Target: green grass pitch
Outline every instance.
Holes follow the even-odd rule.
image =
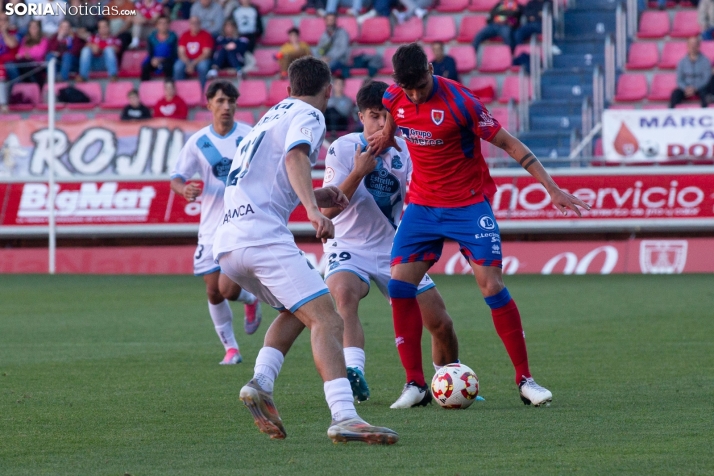
[[[518,398],[509,361],[471,277],[436,277],[459,334],[462,361],[477,372],[485,400],[464,411],[445,411],[435,405],[398,412],[387,408],[400,393],[403,377],[394,345],[389,307],[375,287],[360,308],[367,336],[367,370],[372,399],[357,408],[366,420],[398,430],[402,439],[396,446],[333,445],[325,435],[330,419],[305,332],[289,353],[276,387],[276,399],[289,435],[285,441],[272,441],[259,433],[237,397],[240,387],[248,380],[264,334],[275,313],[268,308],[262,328],[252,337],[242,332],[242,308],[235,306],[237,335],[245,361],[236,367],[218,366],[223,353],[208,316],[202,281],[194,277],[0,276],[0,475],[297,475],[371,475],[562,474],[713,474],[714,462],[714,277],[710,275],[682,276],[513,276],[506,281],[522,312],[534,377],[554,392],[554,403],[548,408],[525,407]],[[432,374],[425,335],[425,368]]]

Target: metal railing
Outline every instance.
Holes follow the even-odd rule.
[[[530,42],[530,70],[531,86],[532,90],[531,94],[533,100],[539,100],[541,97],[541,84],[543,51],[537,40],[536,35],[532,35]]]
[[[588,97],[584,97],[581,107],[581,134],[583,137],[587,136],[592,128],[593,124],[593,107],[592,100]]]
[[[543,69],[546,70],[552,68],[553,61],[552,57],[553,43],[553,15],[548,4],[545,4],[542,11],[542,30],[543,56]]]
[[[623,68],[626,62],[627,46],[627,13],[621,2],[617,7],[616,12],[616,29],[615,48],[616,52],[615,59],[617,68],[619,69]]]
[[[616,50],[612,35],[607,35],[605,43],[605,70],[604,72],[605,86],[604,90],[605,94],[604,98],[606,102],[612,101],[615,95],[616,67]]]
[[[595,122],[600,122],[604,110],[605,100],[605,83],[602,68],[598,65],[596,65],[593,71],[593,89],[592,112]]]
[[[525,72],[525,69],[522,65],[519,71],[519,101],[518,105],[519,127],[519,131],[529,131],[529,116],[530,90],[528,78]]]
[[[638,10],[638,0],[627,0],[627,34],[630,39],[635,36],[637,32],[638,26],[639,11]]]

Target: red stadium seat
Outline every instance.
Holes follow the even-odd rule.
[[[355,41],[359,34],[359,28],[357,22],[355,18],[351,16],[343,16],[337,18],[337,25],[341,27],[346,30],[348,34],[351,41]]]
[[[483,48],[481,58],[481,62],[478,69],[483,72],[499,73],[508,70],[512,64],[512,58],[510,48],[506,45],[485,45]]]
[[[100,84],[96,82],[87,82],[85,83],[78,83],[74,84],[75,88],[85,93],[89,97],[90,101],[89,103],[80,103],[66,104],[67,109],[71,109],[80,110],[93,109],[101,103],[102,99],[102,89]]]
[[[350,78],[345,81],[345,87],[344,91],[345,95],[351,99],[356,102],[357,94],[363,83],[362,79],[356,78]]]
[[[634,43],[630,46],[626,68],[632,70],[652,69],[656,66],[659,58],[659,53],[656,42],[641,42],[639,43]]]
[[[468,9],[472,11],[485,12],[490,12],[491,10],[500,0],[471,0],[471,3]]]
[[[677,88],[677,82],[676,73],[661,73],[653,75],[650,92],[647,100],[654,101],[669,101],[673,90]]]
[[[37,109],[45,111],[48,109],[48,86],[46,82],[42,87],[40,96],[42,100],[36,105]],[[60,90],[68,86],[70,84],[65,82],[61,82],[59,83],[55,83],[55,106],[57,110],[64,109],[66,106],[66,104],[58,101],[57,97]]]
[[[193,118],[193,121],[208,123],[212,122],[213,117],[211,112],[206,110],[199,110],[201,111],[196,111]]]
[[[670,21],[668,12],[664,11],[644,11],[640,19],[638,35],[639,38],[662,38],[668,34],[670,29]]]
[[[103,109],[120,109],[129,103],[128,102],[127,95],[130,90],[134,89],[134,84],[129,81],[123,81],[121,82],[111,82],[107,83],[104,98],[105,98],[104,102],[99,106]]]
[[[261,39],[261,43],[264,45],[273,46],[280,46],[288,41],[288,30],[295,26],[291,18],[269,18],[266,26],[264,35]]]
[[[204,105],[203,95],[201,91],[200,83],[194,79],[190,79],[186,80],[178,80],[175,82],[176,86],[177,95],[181,97],[186,103],[189,108],[201,105]]]
[[[251,111],[243,110],[237,110],[234,115],[234,119],[239,122],[245,123],[251,126],[255,125],[255,117]]]
[[[646,97],[648,88],[646,75],[641,74],[627,73],[620,76],[617,85],[615,100],[619,102],[633,102],[642,100]]]
[[[351,61],[357,56],[362,54],[369,55],[377,55],[375,48],[352,48],[350,53]],[[366,76],[369,72],[367,68],[354,68],[354,67],[350,69],[350,76]]]
[[[278,73],[280,68],[275,56],[279,50],[273,49],[257,48],[254,53],[256,61],[257,70],[250,73],[250,75],[257,76],[272,76]]]
[[[658,67],[661,69],[676,69],[678,63],[687,53],[687,47],[686,42],[669,42],[664,44],[661,61],[659,63]]]
[[[118,121],[120,120],[120,115],[119,113],[107,112],[98,112],[94,114],[94,118],[97,119],[107,120]]]
[[[372,78],[376,81],[380,81],[390,85],[394,84],[394,81],[392,77],[390,76],[381,75],[374,78]]]
[[[454,58],[459,73],[469,73],[476,69],[477,60],[474,49],[469,45],[461,45],[459,46],[454,46],[449,49],[448,54]]]
[[[265,83],[263,80],[249,80],[251,79],[242,81],[239,88],[240,95],[237,102],[238,107],[244,108],[248,108],[260,106],[266,101],[267,93]]]
[[[456,12],[461,12],[467,9],[469,5],[469,0],[439,0],[436,7],[436,11],[445,13]]]
[[[300,21],[299,27],[300,31],[300,39],[313,46],[317,44],[326,27],[323,19],[318,17],[303,17]]]
[[[11,122],[17,121],[21,121],[22,119],[22,115],[20,114],[6,113],[7,114],[0,113],[0,121]]]
[[[273,12],[274,14],[283,15],[293,15],[300,14],[302,6],[305,4],[304,0],[277,0]]]
[[[141,83],[139,89],[139,97],[141,102],[148,107],[153,107],[160,99],[164,97],[164,85],[163,81],[146,81]]]
[[[697,10],[680,10],[675,13],[672,29],[670,33],[670,37],[675,38],[688,38],[694,36],[698,36],[701,32],[697,17]]]
[[[508,126],[509,120],[509,114],[508,107],[494,107],[489,109],[489,111],[494,118],[505,128],[508,129],[509,125]]]
[[[87,115],[84,113],[78,112],[74,112],[72,113],[66,113],[62,114],[61,118],[61,122],[80,122],[84,121],[88,119]]]
[[[485,27],[487,23],[487,17],[482,15],[476,16],[464,16],[461,21],[459,33],[457,39],[458,42],[463,43],[472,43],[477,33]]]
[[[413,16],[402,24],[395,25],[391,38],[391,43],[408,43],[418,41],[423,35],[423,21],[417,17]]]
[[[372,17],[363,22],[357,42],[363,44],[382,44],[388,41],[391,35],[391,26],[388,18],[384,17]]]
[[[275,7],[275,0],[253,0],[251,3],[257,7],[261,14],[261,15],[265,15],[273,11]]]
[[[701,53],[705,55],[713,64],[714,62],[714,41],[702,41],[701,44]]]
[[[148,55],[148,51],[137,51],[129,50],[124,52],[118,74],[119,77],[126,78],[140,78],[141,67],[144,60]]]
[[[30,102],[27,104],[13,104],[9,105],[9,109],[13,111],[28,111],[34,109],[35,106],[40,103],[40,89],[37,83],[17,83],[12,86],[11,94],[20,94]]]
[[[515,75],[511,75],[504,78],[502,86],[502,90],[498,101],[503,104],[508,103],[512,99],[517,103],[519,102],[520,98],[519,77]],[[527,79],[528,83],[529,93],[530,98],[532,94],[532,86],[529,79]]]
[[[180,38],[182,34],[190,29],[189,20],[172,20],[170,23],[170,30],[174,32],[176,36]]]
[[[497,85],[496,78],[492,76],[472,76],[468,84],[468,86],[481,101],[486,104],[490,103],[495,99],[497,92]]]
[[[428,43],[437,41],[448,42],[455,38],[456,34],[456,30],[454,20],[452,16],[429,16],[426,25],[426,32],[423,41]]]
[[[379,70],[379,74],[387,75],[391,75],[393,72],[392,58],[397,49],[396,47],[388,47],[384,49],[382,57],[383,61],[383,67]],[[429,51],[429,49],[426,50]]]
[[[288,97],[287,88],[289,84],[289,80],[273,80],[270,85],[267,97],[263,104],[266,106],[271,107]]]

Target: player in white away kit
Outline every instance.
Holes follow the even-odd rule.
[[[369,398],[369,389],[364,376],[365,360],[363,329],[358,314],[359,301],[369,293],[371,278],[388,300],[387,286],[390,279],[390,253],[394,236],[402,214],[408,181],[411,175],[411,161],[405,141],[396,139],[402,150],[388,149],[375,158],[371,153],[365,138],[379,132],[385,125],[387,112],[381,102],[388,85],[382,82],[374,81],[362,86],[357,95],[358,114],[364,126],[364,133],[349,134],[335,141],[328,152],[323,186],[337,185],[351,202],[343,212],[336,208],[321,210],[327,217],[332,218],[335,228],[335,238],[326,242],[323,248],[329,259],[325,279],[345,325],[343,341],[347,373],[355,397],[360,402]],[[429,277],[425,275],[418,287],[418,299],[425,327],[432,333],[432,357],[436,371],[446,364],[458,362],[458,343],[451,318],[447,313],[443,300]],[[430,390],[407,383],[400,397],[390,408],[405,408],[427,405],[432,399]]]
[[[266,333],[264,344],[256,360],[254,377],[240,390],[240,398],[249,409],[260,431],[276,439],[285,438],[286,432],[272,398],[273,386],[286,354],[306,325],[310,329],[314,362],[323,381],[326,399],[332,414],[332,423],[327,432],[333,442],[360,441],[379,444],[394,444],[399,436],[392,430],[369,425],[357,415],[346,373],[342,347],[342,323],[323,280],[299,250],[287,225],[289,216],[299,203],[303,204],[317,237],[324,240],[334,236],[333,223],[320,212],[318,206],[344,208],[349,202],[335,186],[313,191],[311,173],[325,135],[324,113],[331,91],[331,75],[327,64],[315,58],[307,57],[294,61],[289,68],[289,97],[270,109],[246,137],[234,159],[228,179],[225,197],[225,217],[218,229],[214,245],[214,253],[224,272],[233,280],[281,312]]]
[[[220,274],[220,267],[215,264],[212,249],[216,229],[223,218],[223,199],[226,178],[239,143],[250,131],[250,126],[233,121],[239,92],[229,81],[215,81],[207,89],[208,109],[213,113],[213,123],[192,135],[182,149],[171,177],[171,189],[189,201],[195,201],[200,195],[201,211],[197,248],[194,257],[194,275],[203,277],[206,284],[209,312],[217,333],[226,351],[225,357],[220,363],[224,365],[236,364],[242,361],[232,324],[233,316],[227,300],[237,300],[245,303],[245,329],[248,334],[255,333],[261,321],[261,310],[259,302],[254,295],[242,289],[225,276]],[[203,191],[196,183],[187,183],[197,173],[203,182]]]

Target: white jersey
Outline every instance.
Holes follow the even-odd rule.
[[[356,190],[348,207],[332,220],[335,227],[335,240],[329,240],[324,246],[325,253],[335,248],[354,249],[368,249],[376,252],[390,253],[396,229],[401,218],[406,192],[406,188],[412,172],[411,160],[405,141],[400,138],[396,138],[402,153],[391,147],[377,157],[377,164],[374,170],[364,178]],[[368,145],[362,133],[353,133],[337,139],[330,148],[325,163],[326,167],[324,185],[332,185],[339,186],[348,176],[354,168],[354,155],[357,148],[362,149]]]
[[[171,178],[179,177],[186,181],[190,180],[194,175],[198,174],[203,182],[203,189],[197,200],[201,202],[201,215],[198,238],[199,244],[212,244],[216,230],[222,219],[224,213],[223,200],[226,180],[239,143],[250,131],[250,127],[245,124],[234,122],[233,129],[225,136],[219,135],[211,125],[203,128],[190,137],[181,150]]]
[[[288,218],[299,203],[298,197],[289,181],[285,163],[286,154],[297,145],[308,144],[310,151],[309,158],[311,166],[315,165],[325,134],[325,120],[321,111],[298,99],[288,98],[269,109],[245,138],[233,161],[227,183],[224,200],[225,210],[214,241],[214,255],[217,260],[222,254],[237,249],[269,243],[294,242],[294,238],[288,227]]]

